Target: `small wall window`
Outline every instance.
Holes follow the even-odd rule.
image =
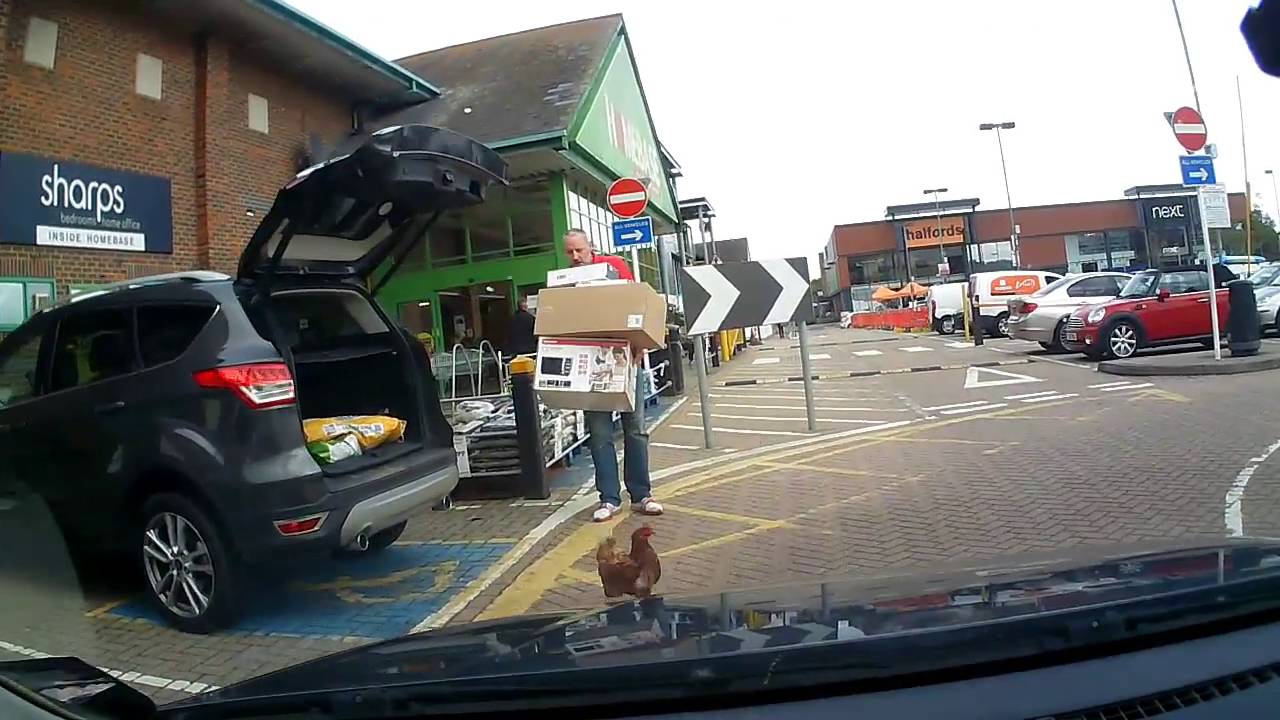
[[[135,86],[136,93],[157,100],[162,98],[162,84],[163,64],[161,60],[140,52],[137,56]]]
[[[250,129],[264,133],[269,133],[269,104],[266,98],[250,93],[248,96],[248,125]]]
[[[48,279],[34,278],[10,278],[0,277],[0,332],[11,331],[24,322],[36,311],[50,305],[55,298],[54,282]]]
[[[37,17],[30,17],[28,24],[23,53],[24,61],[36,66],[52,70],[55,63],[58,29],[57,23]]]

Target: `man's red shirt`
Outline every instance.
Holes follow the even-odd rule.
[[[635,277],[624,259],[617,256],[609,255],[595,254],[591,264],[603,263],[610,265],[616,273],[619,279],[631,281],[635,281]]]

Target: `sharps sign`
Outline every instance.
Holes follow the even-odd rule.
[[[0,156],[0,196],[4,201],[0,208],[0,243],[57,247],[160,253],[172,252],[171,182],[168,178],[121,171],[19,153],[2,152]]]

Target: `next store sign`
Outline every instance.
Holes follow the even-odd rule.
[[[171,183],[168,178],[109,169],[90,165],[18,153],[2,152],[0,158],[0,243],[41,246],[157,253],[172,253]]]

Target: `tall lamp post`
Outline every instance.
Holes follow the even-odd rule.
[[[1015,128],[1015,123],[1011,121],[999,123],[982,123],[979,127],[979,131],[995,130],[998,144],[1006,193],[1010,223],[1010,229],[1011,249],[1015,268],[1020,266],[1020,260],[1018,244],[1018,237],[1010,191],[1006,164],[1002,141],[1001,130],[1010,130]]]
[[[1277,186],[1275,176],[1275,174],[1272,169],[1268,169],[1263,172],[1271,177],[1273,188],[1273,199],[1275,200],[1276,206],[1277,217],[1280,218],[1280,193],[1277,193]]]
[[[948,262],[948,272],[950,272],[949,264],[946,257],[944,248],[939,194],[948,192],[948,188],[942,187],[933,189],[924,189],[923,194],[933,194],[935,202],[935,208],[937,225],[938,241],[938,248],[940,253],[939,268],[939,282],[943,281],[941,265]]]

